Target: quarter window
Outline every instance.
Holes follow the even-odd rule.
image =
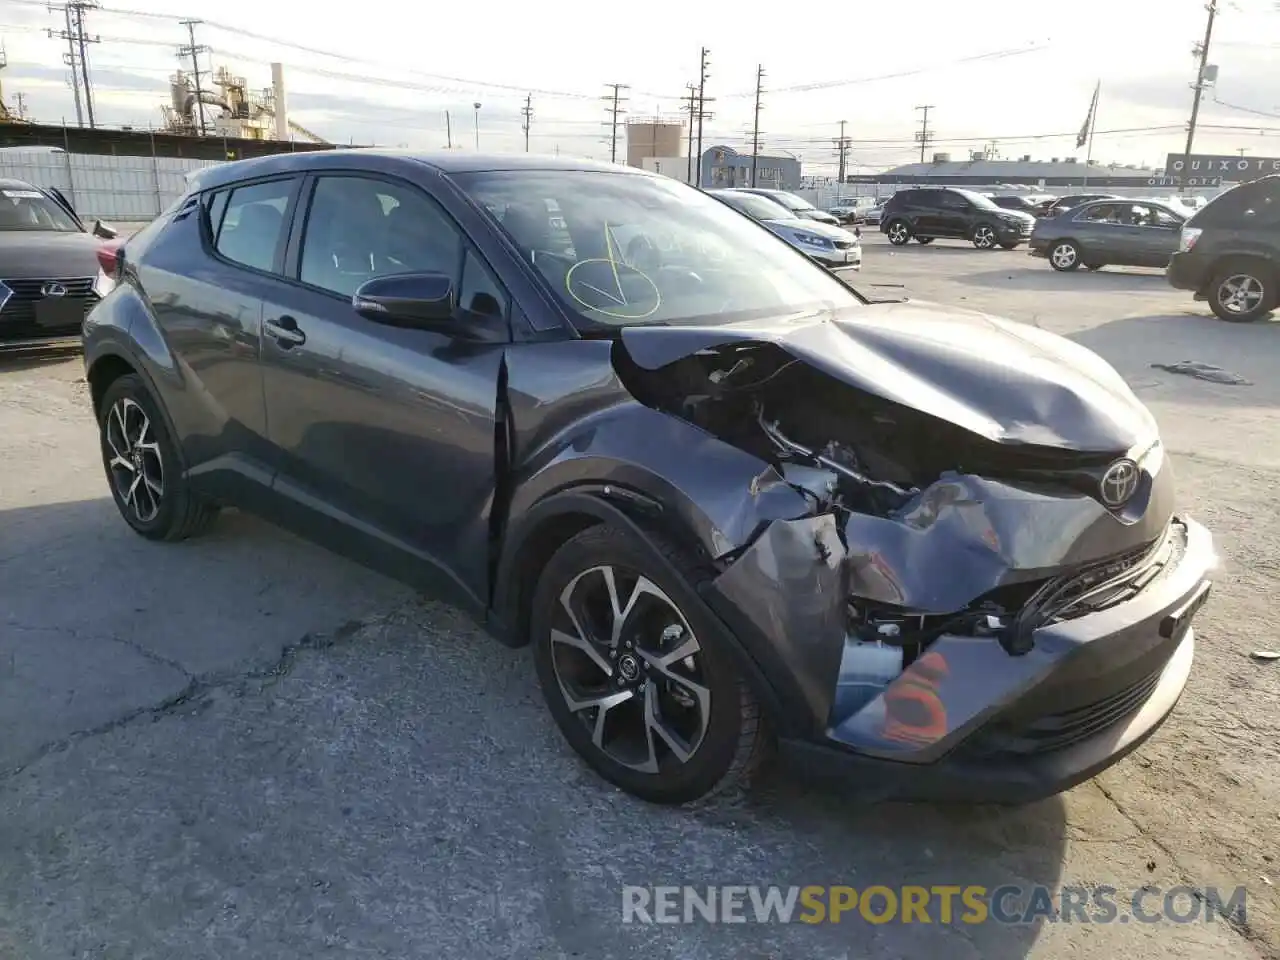
[[[457,280],[461,264],[462,240],[456,228],[426,196],[409,186],[366,177],[330,176],[317,180],[303,238],[299,277],[302,282],[349,298],[366,280],[390,274],[416,272],[442,273]]]
[[[213,223],[215,230],[215,247],[222,256],[234,262],[263,271],[272,270],[285,227],[285,213],[295,182],[292,178],[255,184],[231,190],[219,223]],[[211,214],[220,207],[219,198],[215,198]]]

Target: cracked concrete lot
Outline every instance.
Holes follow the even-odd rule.
[[[954,242],[894,249],[868,236],[862,283],[902,283],[914,297],[996,312],[1072,336],[1110,359],[1154,409],[1173,455],[1183,501],[1217,536],[1225,563],[1214,598],[1201,616],[1195,676],[1173,719],[1134,757],[1064,796],[1022,809],[850,805],[838,795],[767,778],[757,788],[690,809],[648,808],[602,783],[573,757],[542,708],[527,652],[501,648],[454,611],[237,513],[226,513],[205,538],[173,546],[142,542],[118,518],[107,493],[79,361],[0,363],[0,813],[0,957],[18,960],[378,957],[531,958],[984,958],[1280,958],[1278,755],[1280,665],[1253,662],[1250,651],[1273,646],[1280,540],[1277,505],[1280,325],[1227,326],[1144,270],[1059,276],[1021,251],[981,253]],[[1246,922],[1168,923],[917,924],[623,925],[624,884],[919,884],[1249,888]],[[1150,368],[1186,359],[1213,363],[1249,378],[1253,386],[1209,384]]]

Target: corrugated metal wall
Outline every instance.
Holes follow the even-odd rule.
[[[42,187],[55,187],[62,191],[83,219],[124,222],[148,222],[182,194],[186,186],[185,175],[192,171],[215,165],[218,161],[181,158],[83,155],[49,151],[0,150],[0,177],[16,178]]]

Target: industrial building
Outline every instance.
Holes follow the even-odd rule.
[[[1075,157],[1034,160],[1028,155],[1015,160],[994,159],[983,152],[973,152],[967,159],[956,160],[948,153],[935,153],[930,161],[902,165],[878,174],[846,177],[846,182],[866,184],[926,184],[977,187],[999,187],[1018,186],[1040,189],[1082,188],[1086,186],[1097,189],[1120,188],[1147,188],[1163,186],[1163,171],[1131,165],[1093,163],[1087,164]]]
[[[694,179],[693,168],[686,150],[686,124],[683,118],[655,116],[646,118],[630,118],[626,125],[627,165],[657,173],[689,183]]]
[[[721,145],[711,147],[702,154],[702,188],[752,187],[753,158],[751,154],[742,154],[730,147]],[[800,159],[789,155],[761,155],[754,158],[755,187],[790,190],[798,189],[802,184]]]

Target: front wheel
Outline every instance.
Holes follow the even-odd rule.
[[[982,224],[975,228],[972,238],[973,245],[978,249],[984,250],[993,248],[997,243],[997,237],[994,229],[990,225]]]
[[[886,231],[889,241],[895,245],[905,245],[911,240],[911,232],[910,228],[906,222],[901,220],[894,220],[887,225]]]
[[[116,379],[107,387],[100,405],[99,421],[101,453],[112,496],[121,515],[134,531],[148,539],[176,541],[198,534],[213,520],[218,508],[191,489],[182,469],[179,452],[147,387],[137,374],[127,374]]]
[[[1213,282],[1209,300],[1211,308],[1218,318],[1231,322],[1251,322],[1259,319],[1275,307],[1279,299],[1276,284],[1270,271],[1255,263],[1241,261],[1227,265],[1219,271]]]
[[[1049,258],[1054,269],[1063,272],[1073,271],[1079,268],[1081,261],[1080,250],[1074,242],[1066,240],[1053,245]]]
[[[667,570],[653,562],[647,549],[626,532],[604,525],[592,527],[569,540],[556,552],[540,577],[533,601],[530,624],[537,676],[548,708],[570,745],[600,775],[633,795],[652,802],[674,804],[703,798],[747,777],[762,758],[767,741],[759,705],[711,624],[702,621],[696,609],[683,609],[678,599],[698,577],[696,566],[671,544],[657,545],[686,582],[672,585]]]

